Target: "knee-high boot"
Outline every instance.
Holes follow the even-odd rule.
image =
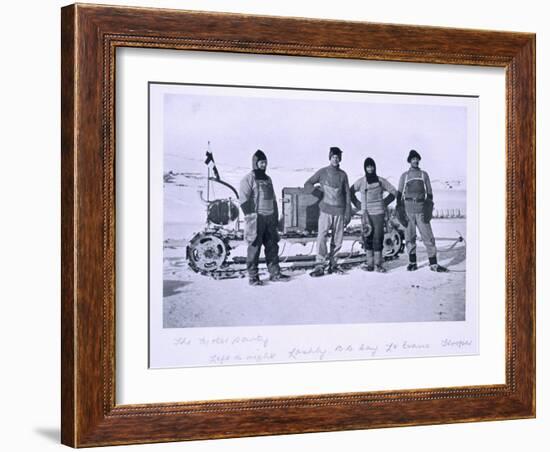
[[[366,260],[362,267],[363,270],[368,271],[374,271],[374,252],[371,248],[371,250],[366,250]]]
[[[375,263],[375,270],[378,272],[384,273],[387,271],[383,265],[384,261],[384,259],[381,251],[377,251],[374,253]]]

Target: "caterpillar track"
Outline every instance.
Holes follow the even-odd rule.
[[[238,244],[243,244],[244,240],[241,234],[219,229],[197,233],[188,244],[186,252],[188,264],[194,272],[216,279],[228,279],[239,278],[247,276],[246,265],[246,256],[231,257],[231,253]],[[299,236],[293,234],[289,236],[282,235],[281,238],[283,251],[286,243],[300,243],[304,245],[310,242],[312,246],[309,254],[287,255],[280,255],[280,265],[283,271],[288,272],[302,271],[310,269],[315,265],[315,257],[313,250],[316,236]],[[361,265],[366,259],[366,254],[361,248],[361,240],[355,229],[349,229],[344,237],[344,241],[352,241],[350,252],[342,252],[337,255],[338,263],[342,268],[349,269]],[[404,236],[402,231],[396,229],[385,234],[383,255],[386,260],[397,259],[404,248]],[[265,271],[265,259],[261,258],[260,263],[260,269]]]

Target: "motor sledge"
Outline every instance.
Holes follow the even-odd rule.
[[[229,183],[221,179],[211,153],[207,151],[207,196],[205,200],[202,190],[199,195],[206,208],[206,224],[203,230],[196,232],[188,243],[186,250],[186,257],[190,268],[195,272],[218,279],[242,277],[246,274],[246,256],[232,255],[236,250],[246,244],[244,237],[244,230],[241,226],[238,191]],[[315,249],[320,198],[305,192],[302,187],[284,187],[279,204],[282,208],[282,215],[279,220],[280,250],[280,266],[286,271],[291,271],[312,268],[315,264]],[[345,229],[343,251],[337,255],[339,265],[345,268],[361,265],[366,259],[366,254],[363,248],[364,238],[371,232],[362,226],[359,213],[355,213],[351,222]],[[387,210],[383,248],[383,255],[386,260],[397,259],[404,249],[404,231],[393,210]],[[221,199],[210,199],[210,184],[220,184],[230,189],[234,196]],[[285,254],[286,249],[295,245],[310,246],[307,252]],[[265,259],[260,258],[260,266],[265,265]]]

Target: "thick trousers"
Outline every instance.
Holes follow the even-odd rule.
[[[263,245],[268,270],[271,276],[280,274],[279,259],[279,246],[278,248],[279,235],[277,229],[277,220],[274,215],[265,216],[257,214],[257,234],[255,240],[248,245],[246,262],[247,266],[247,270],[250,278],[256,278],[258,275],[258,268],[261,246]]]
[[[429,259],[435,257],[437,252],[435,244],[435,240],[430,223],[426,223],[424,222],[422,213],[413,213],[407,212],[408,221],[408,225],[405,231],[406,248],[408,255],[416,254],[416,228],[418,228],[423,242],[426,248]]]
[[[327,263],[333,267],[336,263],[336,255],[342,247],[344,232],[344,215],[332,215],[324,212],[320,212],[318,223],[317,247],[316,266],[325,266]],[[332,231],[330,243],[330,251],[327,250],[327,237],[330,231]]]
[[[365,239],[365,249],[367,250],[382,251],[383,246],[384,232],[385,214],[377,214],[375,215],[369,215],[370,221],[372,227],[372,231],[370,235]],[[367,218],[363,221],[369,221]]]

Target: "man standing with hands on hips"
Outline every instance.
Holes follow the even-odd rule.
[[[398,186],[397,203],[397,210],[398,218],[405,228],[406,247],[409,258],[408,271],[417,271],[416,238],[416,229],[418,228],[423,242],[426,248],[429,260],[430,270],[437,272],[448,272],[449,270],[437,263],[437,252],[434,235],[430,223],[433,211],[433,194],[429,174],[418,167],[422,156],[414,149],[409,152],[407,160],[410,165],[409,169],[401,175]]]
[[[351,221],[351,198],[348,178],[345,172],[339,168],[342,157],[342,151],[337,147],[331,147],[329,151],[329,166],[322,168],[306,181],[304,187],[306,192],[316,195],[323,195],[320,204],[320,214],[318,224],[316,267],[309,275],[315,277],[323,276],[328,263],[328,273],[344,273],[337,265],[336,255],[342,246],[345,226]],[[330,247],[330,252],[327,248],[327,238],[329,231],[332,231]]]

